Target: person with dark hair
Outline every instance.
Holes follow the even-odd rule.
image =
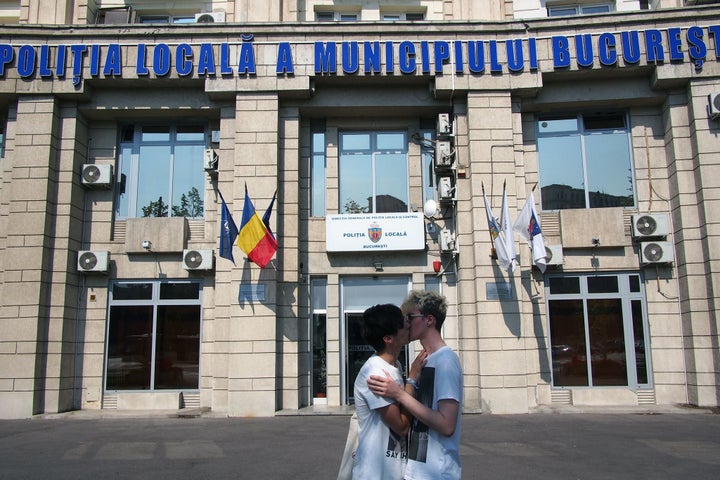
[[[408,460],[403,479],[461,479],[461,467],[459,449],[463,382],[459,356],[442,340],[441,331],[447,312],[446,299],[438,293],[425,291],[412,291],[402,304],[402,310],[409,324],[410,340],[419,340],[424,348],[420,355],[428,355],[419,375],[411,371],[406,382],[413,387],[406,389],[396,383],[387,371],[382,375],[371,375],[367,384],[373,393],[395,400],[414,418],[410,430],[408,450]],[[406,390],[417,389],[415,396]]]
[[[354,395],[358,424],[358,443],[353,466],[353,479],[397,480],[402,478],[407,452],[407,435],[411,421],[395,401],[371,392],[368,386],[368,380],[371,375],[387,373],[389,380],[402,389],[404,385],[402,370],[398,358],[403,346],[408,343],[408,331],[401,308],[391,304],[381,304],[369,308],[363,313],[362,324],[362,335],[366,342],[374,348],[375,354],[368,359],[358,373],[354,386]],[[412,365],[418,371],[413,373],[419,375],[420,365]]]

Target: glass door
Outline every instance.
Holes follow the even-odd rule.
[[[391,303],[399,306],[407,295],[410,287],[410,277],[349,277],[341,280],[341,291],[342,313],[340,325],[342,346],[341,351],[342,393],[341,397],[347,405],[354,403],[354,383],[360,369],[368,358],[374,354],[374,349],[363,340],[361,326],[362,314],[368,307],[378,304]],[[407,369],[408,347],[405,347],[399,358],[404,370]]]

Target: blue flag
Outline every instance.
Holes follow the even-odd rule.
[[[233,254],[233,246],[238,235],[238,229],[224,200],[224,199],[220,193],[222,205],[221,220],[220,239],[219,256],[231,260],[235,265]]]

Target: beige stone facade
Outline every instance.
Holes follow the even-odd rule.
[[[75,409],[131,409],[205,407],[230,416],[271,416],[280,410],[331,409],[350,404],[354,363],[364,350],[352,333],[359,312],[378,301],[400,301],[409,288],[438,288],[451,304],[443,335],[460,356],[464,374],[464,409],[469,412],[522,413],[557,404],[592,405],[720,405],[719,297],[720,285],[720,125],[720,13],[715,6],[686,7],[662,2],[609,2],[609,13],[547,18],[550,1],[412,2],[289,1],[258,8],[255,2],[124,2],[23,0],[5,3],[0,30],[0,118],[4,119],[0,163],[0,418],[16,418]],[[545,244],[558,249],[544,273],[534,266],[527,243],[514,235],[520,266],[508,274],[492,256],[483,191],[498,218],[505,183],[511,219],[516,218],[532,190]],[[234,246],[235,263],[219,256],[222,195],[239,228],[247,189],[260,217],[277,191],[270,224],[280,246],[271,263],[262,270]],[[397,234],[421,239],[425,249],[346,247],[328,225],[341,213],[364,235],[363,217],[390,191],[402,193],[388,213],[412,214],[422,222]],[[347,193],[358,179],[371,182],[371,209],[349,206]],[[628,160],[622,204],[599,184],[617,173],[622,157]],[[571,190],[553,180],[570,170],[573,154],[583,159],[584,177]],[[659,235],[636,233],[637,218],[646,215],[661,223]],[[129,3],[131,24],[105,21],[108,11]],[[369,162],[368,177],[346,173],[361,161]],[[200,252],[204,263],[197,269],[185,258],[189,250]],[[437,131],[439,115],[452,119],[450,135]],[[221,13],[212,24],[194,23],[199,13]],[[430,198],[440,206],[436,215],[419,215]],[[386,237],[400,224],[380,215]],[[88,166],[99,166],[100,181],[84,178]],[[577,120],[580,134],[566,134],[567,121]],[[78,265],[83,252],[93,252],[94,264]],[[447,141],[451,151],[443,161],[437,143]],[[208,151],[218,159],[217,169],[203,163]],[[371,143],[353,151],[353,141]]]

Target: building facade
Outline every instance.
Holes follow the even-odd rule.
[[[16,418],[75,409],[137,409],[202,407],[231,416],[271,416],[280,410],[329,409],[353,404],[353,378],[370,352],[358,334],[361,311],[377,303],[400,303],[411,288],[442,291],[451,306],[442,334],[459,355],[464,372],[464,408],[466,412],[522,413],[556,405],[719,405],[720,201],[720,11],[714,3],[622,0],[602,2],[540,0],[471,2],[452,0],[396,1],[287,0],[270,4],[245,1],[73,1],[0,1],[0,116],[3,120],[0,162],[0,418]],[[232,260],[219,256],[223,200],[239,228],[250,200],[277,238],[279,249],[265,269],[249,261],[236,245]],[[537,266],[521,232],[511,240],[519,266],[504,270],[489,227],[485,199],[503,226],[516,220],[529,196],[536,210],[546,250]]]

